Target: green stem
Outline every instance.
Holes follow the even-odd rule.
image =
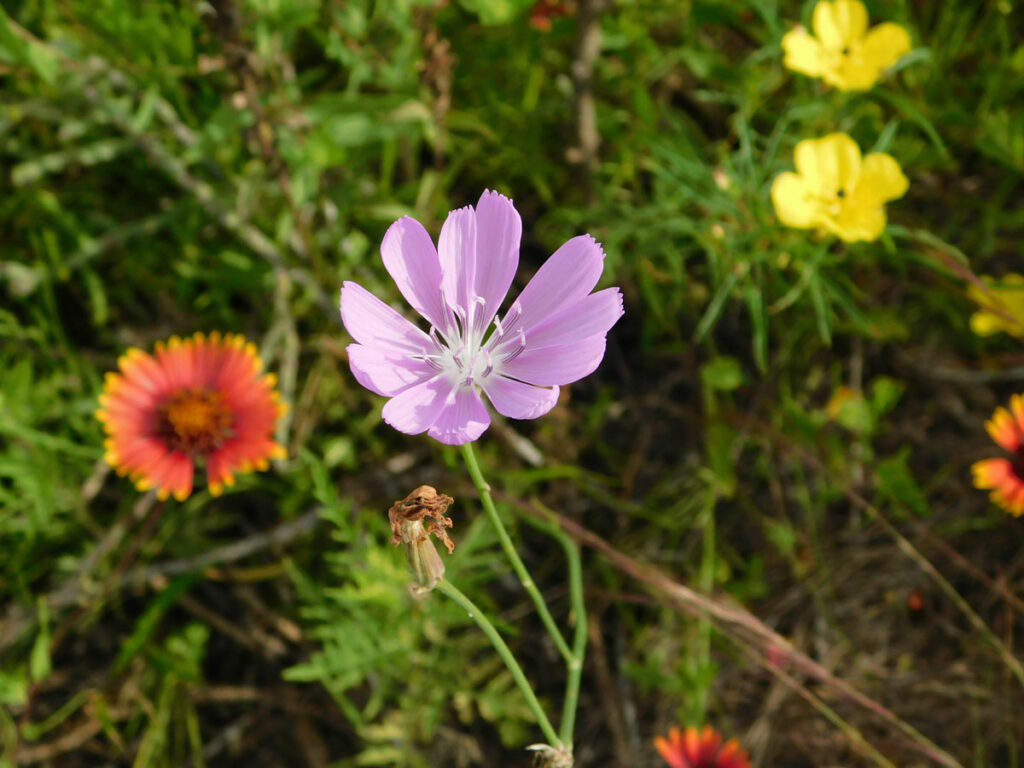
[[[714,491],[706,492],[706,504],[703,511],[703,544],[699,578],[700,587],[703,593],[709,596],[713,593],[716,555],[715,532],[715,509],[716,497]],[[694,668],[699,680],[711,664],[711,645],[712,625],[706,613],[702,613],[698,623],[697,653]],[[709,684],[702,684],[697,687],[696,698],[701,722],[706,717]]]
[[[573,659],[568,663],[567,678],[560,731],[563,742],[572,745],[585,654],[588,637],[588,617],[583,597],[582,569],[578,546],[565,533],[560,532],[559,538],[563,545],[569,565],[570,597],[575,625],[572,652]]]
[[[442,579],[435,587],[462,607],[486,635],[512,675],[516,683],[524,695],[530,708],[550,745],[559,748],[563,746],[540,704],[530,684],[511,651],[492,624],[474,603],[446,579]]]
[[[499,516],[490,493],[490,487],[483,476],[473,450],[472,442],[461,445],[464,460],[485,511],[496,530],[502,547],[518,576],[522,585],[532,600],[548,632],[566,663],[572,667],[573,654],[553,618],[543,598],[518,554]]]
[[[532,505],[542,516],[526,515],[523,520],[559,541],[565,552],[569,568],[569,591],[574,630],[572,652],[572,657],[567,664],[567,677],[560,730],[560,736],[564,744],[572,745],[576,714],[579,700],[579,692],[588,637],[588,618],[584,598],[581,560],[577,544],[558,524],[556,514],[535,499]]]

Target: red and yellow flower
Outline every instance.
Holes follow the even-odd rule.
[[[172,495],[180,501],[190,496],[197,461],[205,464],[208,486],[214,496],[235,483],[235,473],[267,469],[269,459],[283,458],[286,450],[272,439],[277,420],[287,410],[275,388],[276,376],[263,373],[263,364],[254,345],[238,335],[213,333],[206,337],[202,332],[183,340],[176,336],[157,344],[153,355],[133,347],[118,360],[119,372],[107,374],[96,414],[107,434],[105,460],[122,475],[128,475],[140,491],[155,489],[162,500]]]
[[[691,726],[682,731],[675,727],[671,728],[667,739],[662,737],[655,738],[654,743],[658,751],[671,768],[749,768],[750,764],[749,755],[734,738],[724,742],[721,734],[709,725],[700,730]]]
[[[986,429],[996,443],[1011,454],[1010,458],[995,458],[979,461],[972,466],[974,485],[980,489],[991,489],[991,499],[1014,517],[1024,515],[1024,394],[1011,397],[1009,411],[1001,407],[996,409],[991,420],[986,423]]]

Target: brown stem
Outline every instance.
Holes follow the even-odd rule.
[[[581,183],[587,205],[593,203],[594,195],[592,176],[597,167],[600,136],[597,125],[596,106],[594,95],[594,69],[601,47],[600,15],[610,4],[610,0],[582,0],[579,5],[576,48],[571,70],[575,91],[575,106],[577,129],[577,144],[570,158],[579,163]]]

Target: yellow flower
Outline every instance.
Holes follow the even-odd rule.
[[[787,33],[782,40],[785,67],[812,77],[819,77],[840,90],[867,90],[873,86],[883,71],[897,62],[911,47],[909,33],[902,27],[893,23],[883,23],[868,31],[866,7],[858,0],[820,0],[814,8],[812,23],[814,37],[802,25]]]
[[[968,297],[977,303],[982,309],[971,316],[970,323],[972,329],[978,336],[988,336],[1002,331],[1019,338],[1024,338],[1024,275],[1010,273],[998,281],[986,276],[981,277],[989,290],[985,291],[975,285],[970,285],[967,291]]]
[[[831,233],[848,242],[876,240],[887,223],[883,203],[904,196],[909,183],[894,158],[886,153],[872,153],[862,158],[858,145],[845,133],[833,133],[822,138],[800,141],[795,148],[796,173],[785,172],[776,177],[771,190],[772,201],[780,221],[787,226],[804,229],[813,228]]]

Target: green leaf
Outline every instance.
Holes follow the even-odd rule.
[[[49,607],[46,599],[41,597],[38,602],[38,614],[39,630],[32,647],[29,660],[29,673],[32,680],[38,682],[48,677],[52,670],[52,663],[49,650],[51,641],[49,622]]]
[[[708,465],[714,482],[716,493],[725,498],[731,498],[736,491],[737,479],[734,458],[734,445],[738,436],[731,427],[723,423],[714,423],[707,429],[706,444]]]
[[[926,496],[916,481],[908,465],[908,461],[911,451],[910,446],[904,446],[897,454],[879,462],[876,469],[876,481],[881,494],[894,500],[905,506],[919,516],[924,517],[929,515],[930,509]]]
[[[752,344],[755,361],[759,371],[764,372],[767,368],[768,340],[767,318],[765,310],[763,294],[761,288],[754,284],[748,284],[744,292],[752,327]]]
[[[484,25],[497,25],[509,23],[517,17],[533,4],[533,0],[460,0],[460,4],[468,11],[476,15]]]
[[[159,91],[155,84],[149,87],[145,93],[134,116],[132,118],[130,124],[130,129],[133,134],[140,134],[146,130],[152,120],[160,95]]]
[[[734,272],[729,272],[726,278],[718,288],[700,321],[695,332],[695,337],[697,341],[701,340],[712,327],[720,314],[731,291],[738,279],[738,275]]]
[[[198,574],[187,574],[174,579],[168,588],[159,593],[138,620],[132,633],[122,646],[113,664],[112,673],[116,675],[124,671],[128,664],[144,647],[159,625],[163,617],[181,595],[187,591],[198,579]]]
[[[28,45],[26,58],[32,68],[48,85],[52,85],[56,82],[59,68],[59,59],[53,51],[39,44],[33,42]]]
[[[771,541],[780,553],[787,558],[791,558],[795,555],[797,542],[797,537],[792,525],[785,521],[769,519],[765,521],[765,531],[766,537]]]
[[[712,390],[725,391],[731,391],[741,386],[745,382],[741,364],[737,359],[729,356],[720,356],[705,364],[701,369],[701,378],[704,386]]]
[[[883,99],[889,102],[908,119],[918,125],[931,141],[937,150],[944,159],[948,159],[950,154],[933,122],[919,109],[913,100],[900,94],[882,89],[876,89],[876,93]]]
[[[0,703],[8,707],[17,707],[23,705],[27,699],[29,682],[22,667],[18,667],[11,670],[0,670]]]
[[[870,434],[874,429],[876,423],[874,414],[867,401],[859,391],[843,401],[836,416],[836,421],[847,429],[858,434]]]
[[[881,416],[890,411],[897,403],[905,390],[904,384],[890,377],[881,376],[874,379],[871,384],[871,392],[870,396],[871,410],[876,418]]]
[[[12,27],[12,22],[6,12],[0,7],[0,59],[7,58],[26,64],[36,72],[49,86],[56,82],[59,65],[59,60],[56,53],[46,46],[18,35]]]
[[[822,341],[826,346],[831,346],[831,332],[828,314],[828,310],[822,290],[818,274],[816,273],[808,280],[808,290],[810,294],[815,312],[819,334]]]

